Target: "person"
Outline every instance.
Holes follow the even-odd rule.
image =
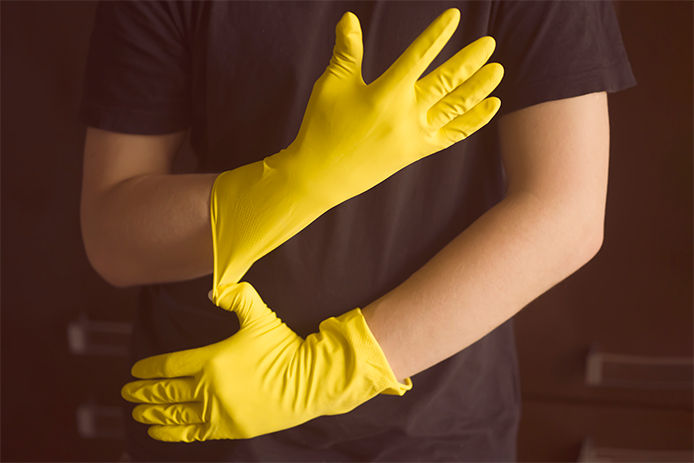
[[[331,56],[335,24],[346,10],[356,13],[364,32],[363,78],[367,84],[379,76],[431,20],[451,5],[460,8],[460,26],[429,68],[434,69],[476,38],[489,34],[497,41],[493,59],[505,67],[504,79],[495,92],[502,106],[489,124],[459,143],[407,166],[374,187],[334,207],[251,266],[244,276],[285,323],[303,338],[316,331],[318,322],[359,305],[399,380],[411,376],[414,387],[401,397],[380,394],[348,413],[320,417],[288,429],[247,439],[173,443],[150,439],[146,425],[127,419],[127,453],[137,460],[418,460],[514,460],[521,402],[512,315],[590,260],[601,247],[607,183],[609,128],[606,94],[636,85],[610,2],[143,2],[99,2],[89,50],[79,116],[86,127],[81,215],[84,245],[91,264],[106,281],[117,287],[141,286],[141,296],[131,347],[133,362],[149,356],[204,346],[226,339],[240,328],[236,315],[215,308],[208,299],[213,261],[209,209],[210,191],[218,173],[252,163],[284,148],[296,136],[311,90]],[[188,132],[197,163],[188,173],[173,173],[173,161]]]

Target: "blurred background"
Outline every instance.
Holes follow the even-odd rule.
[[[515,318],[523,401],[518,447],[519,461],[694,461],[693,446],[692,168],[693,148],[692,42],[693,2],[615,2],[625,44],[639,86],[610,96],[611,156],[605,239],[601,252],[586,266],[525,308]],[[112,288],[90,268],[81,241],[78,213],[85,127],[77,122],[77,112],[95,5],[94,1],[1,2],[2,14],[2,422],[2,461],[116,461],[122,452],[119,388],[128,377],[125,349],[139,290]],[[186,144],[178,157],[177,164],[183,170],[191,154]]]

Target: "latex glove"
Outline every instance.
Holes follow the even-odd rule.
[[[403,385],[397,381],[381,349],[366,323],[359,308],[321,322],[319,331],[303,339],[295,333],[268,308],[250,284],[244,282],[225,286],[221,293],[222,308],[236,311],[241,325],[240,330],[225,340],[205,347],[151,357],[137,362],[132,368],[132,375],[143,380],[125,384],[121,395],[128,401],[143,403],[134,408],[132,414],[135,420],[152,425],[147,429],[150,436],[161,441],[183,441],[249,438],[293,427],[319,416],[346,413],[380,393],[402,395],[413,386],[409,377]]]
[[[223,241],[214,241],[215,251],[220,257],[214,268],[216,282],[237,283],[254,262],[293,236],[330,208],[369,189],[411,163],[462,140],[489,122],[500,106],[499,98],[485,98],[499,83],[504,72],[499,63],[485,64],[495,47],[495,40],[487,35],[471,43],[423,78],[418,79],[450,38],[458,25],[460,12],[453,8],[447,10],[432,22],[387,70],[371,84],[365,84],[361,72],[363,50],[361,30],[357,17],[351,12],[345,13],[336,26],[336,39],[330,64],[315,83],[297,136],[288,147],[264,159],[220,174],[215,181],[211,194],[211,213],[215,236],[224,236]],[[215,284],[213,288],[214,300],[219,298]]]

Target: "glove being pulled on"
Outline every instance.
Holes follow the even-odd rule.
[[[462,140],[489,122],[500,106],[499,98],[484,98],[500,83],[504,68],[498,63],[485,64],[495,48],[495,39],[486,35],[468,45],[424,77],[418,79],[451,37],[459,21],[459,10],[452,8],[445,11],[430,24],[383,74],[367,86],[362,77],[362,35],[359,21],[353,13],[347,11],[336,25],[336,39],[330,63],[313,87],[298,134],[288,147],[261,160],[221,173],[214,182],[210,200],[213,226],[218,228],[216,235],[225,239],[213,243],[225,267],[214,266],[215,281],[237,283],[253,263],[293,236],[329,209],[369,189],[413,162]],[[213,286],[213,299],[217,301],[217,290]]]

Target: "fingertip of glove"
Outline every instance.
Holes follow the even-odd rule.
[[[446,10],[442,15],[446,15],[448,20],[451,21],[459,21],[461,14],[460,10],[457,8],[453,7]]]
[[[492,62],[485,65],[479,72],[479,77],[484,78],[488,85],[492,85],[494,87],[498,86],[501,82],[504,76],[505,71],[504,66],[497,62]]]
[[[131,368],[130,372],[131,376],[135,377],[136,378],[142,379],[144,378],[143,374],[142,369],[139,362],[136,362]]]
[[[205,440],[204,437],[199,435],[199,427],[195,425],[151,425],[147,431],[148,435],[153,439],[165,442],[181,442],[188,443]]]
[[[502,64],[497,62],[493,62],[488,64],[499,77],[499,78],[503,77],[505,70]]]
[[[492,51],[495,49],[496,45],[496,41],[491,35],[482,36],[479,40],[483,41],[487,48],[491,49]]]
[[[232,311],[236,313],[242,326],[265,314],[268,308],[254,287],[250,283],[242,281],[237,283],[223,286],[218,288],[218,294],[217,303],[219,307],[227,311]]]
[[[359,20],[355,13],[350,11],[346,11],[342,16],[336,26],[336,34],[338,38],[342,36],[347,37],[352,36],[356,39],[361,37],[361,28]]]
[[[450,28],[456,29],[458,25],[460,20],[460,9],[453,7],[455,8],[448,8],[436,18],[432,24],[437,23],[446,30]]]
[[[129,383],[124,385],[123,385],[120,390],[120,394],[123,399],[127,401],[132,401],[132,395],[130,392],[129,387]]]
[[[131,413],[131,417],[136,421],[145,424],[144,418],[143,415],[143,406],[139,405],[132,408]]]
[[[351,11],[347,11],[342,15],[340,23],[344,21],[346,25],[350,26],[354,26],[359,24],[359,20],[355,13]]]
[[[225,310],[231,310],[231,308],[243,303],[246,299],[245,295],[249,289],[244,286],[249,285],[249,284],[245,282],[233,283],[235,284],[219,285],[217,288],[217,299],[216,303],[211,297],[211,300],[219,307]],[[208,297],[210,297],[210,293],[208,293]]]
[[[470,48],[480,55],[479,57],[484,59],[484,61],[488,60],[491,56],[496,48],[496,41],[491,35],[487,35],[479,38],[474,41],[465,48]]]
[[[234,285],[230,289],[230,295],[233,295],[232,306],[248,304],[252,302],[257,293],[254,287],[249,283],[245,281],[241,281]]]
[[[487,100],[487,104],[492,111],[498,111],[501,105],[501,100],[497,97],[489,97]]]
[[[167,431],[167,425],[151,425],[147,430],[148,435],[153,439],[163,442],[190,442],[190,440],[180,439],[173,435],[173,431]],[[169,429],[172,426],[168,425]]]
[[[154,426],[149,426],[147,430],[147,434],[153,439],[161,441],[165,441],[167,440],[163,438],[161,431],[162,426],[158,425],[152,425]]]

